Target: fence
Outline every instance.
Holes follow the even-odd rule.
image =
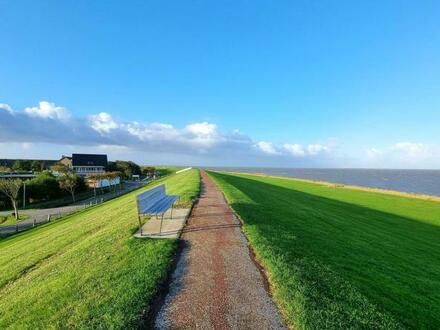
[[[54,221],[77,212],[102,203],[111,199],[115,198],[139,188],[148,183],[149,182],[143,182],[138,185],[127,188],[123,190],[111,192],[84,202],[82,204],[66,206],[52,209],[48,209],[39,211],[29,219],[24,220],[12,225],[0,226],[0,237],[6,237],[35,227],[44,224]]]
[[[24,231],[37,226],[51,222],[72,214],[81,210],[100,204],[105,201],[102,197],[99,201],[98,199],[93,203],[91,202],[87,204],[63,207],[58,210],[50,212],[41,212],[41,214],[34,215],[29,219],[24,220],[17,223],[13,225],[4,226],[0,227],[0,237],[4,237],[12,235],[16,233]]]

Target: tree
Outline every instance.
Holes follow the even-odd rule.
[[[11,172],[11,169],[10,168],[6,166],[0,165],[0,172],[2,172],[6,173]]]
[[[72,201],[75,202],[75,189],[77,188],[78,184],[78,180],[77,175],[71,174],[64,174],[66,175],[62,175],[59,179],[59,184],[60,188],[65,190],[69,192],[70,193],[72,197]]]
[[[13,169],[15,171],[31,171],[31,161],[27,160],[17,160],[14,162]]]
[[[34,172],[38,172],[42,171],[43,167],[43,165],[42,161],[37,160],[33,160],[35,161],[32,161],[31,166],[31,170]]]
[[[156,170],[155,167],[149,166],[145,166],[143,167],[142,168],[142,173],[147,177],[153,177],[155,173]]]
[[[118,160],[115,162],[109,162],[107,168],[108,171],[117,171],[121,172],[122,176],[127,179],[131,179],[134,174],[140,175],[141,174],[141,170],[140,166],[135,163],[131,161],[122,161]]]
[[[22,181],[21,179],[1,179],[0,182],[0,191],[7,196],[10,200],[14,209],[15,219],[18,220],[19,218],[17,207],[18,195],[23,182]]]
[[[44,171],[39,173],[36,177],[30,180],[26,181],[26,196],[34,201],[49,200],[58,197],[61,193],[58,181],[51,173],[50,171]]]
[[[74,172],[70,168],[62,164],[56,164],[52,166],[51,169],[53,172],[57,172],[58,174],[63,175],[71,174]]]

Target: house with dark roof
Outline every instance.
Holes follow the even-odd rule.
[[[108,163],[107,155],[99,154],[72,154],[72,157],[65,156],[63,155],[59,162],[64,165],[69,167],[75,172],[80,175],[85,176],[96,174],[104,173]]]

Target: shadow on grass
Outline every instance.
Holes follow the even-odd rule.
[[[411,328],[426,328],[439,327],[440,320],[440,228],[417,220],[377,210],[247,178],[216,173],[211,173],[225,189],[232,201],[232,207],[244,221],[244,229],[257,253],[271,273],[286,313],[298,324],[303,324],[307,327],[318,328],[363,326],[383,328],[398,327],[395,321]],[[234,191],[229,191],[228,184],[246,195],[252,203],[234,200]]]

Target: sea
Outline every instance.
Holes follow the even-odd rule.
[[[235,172],[258,173],[263,173],[269,175],[315,180],[324,181],[341,184],[393,190],[404,192],[437,196],[440,196],[440,170],[423,170],[401,169],[337,169],[331,168],[327,169],[319,168],[288,168],[246,167],[218,167],[209,169],[215,170]]]

